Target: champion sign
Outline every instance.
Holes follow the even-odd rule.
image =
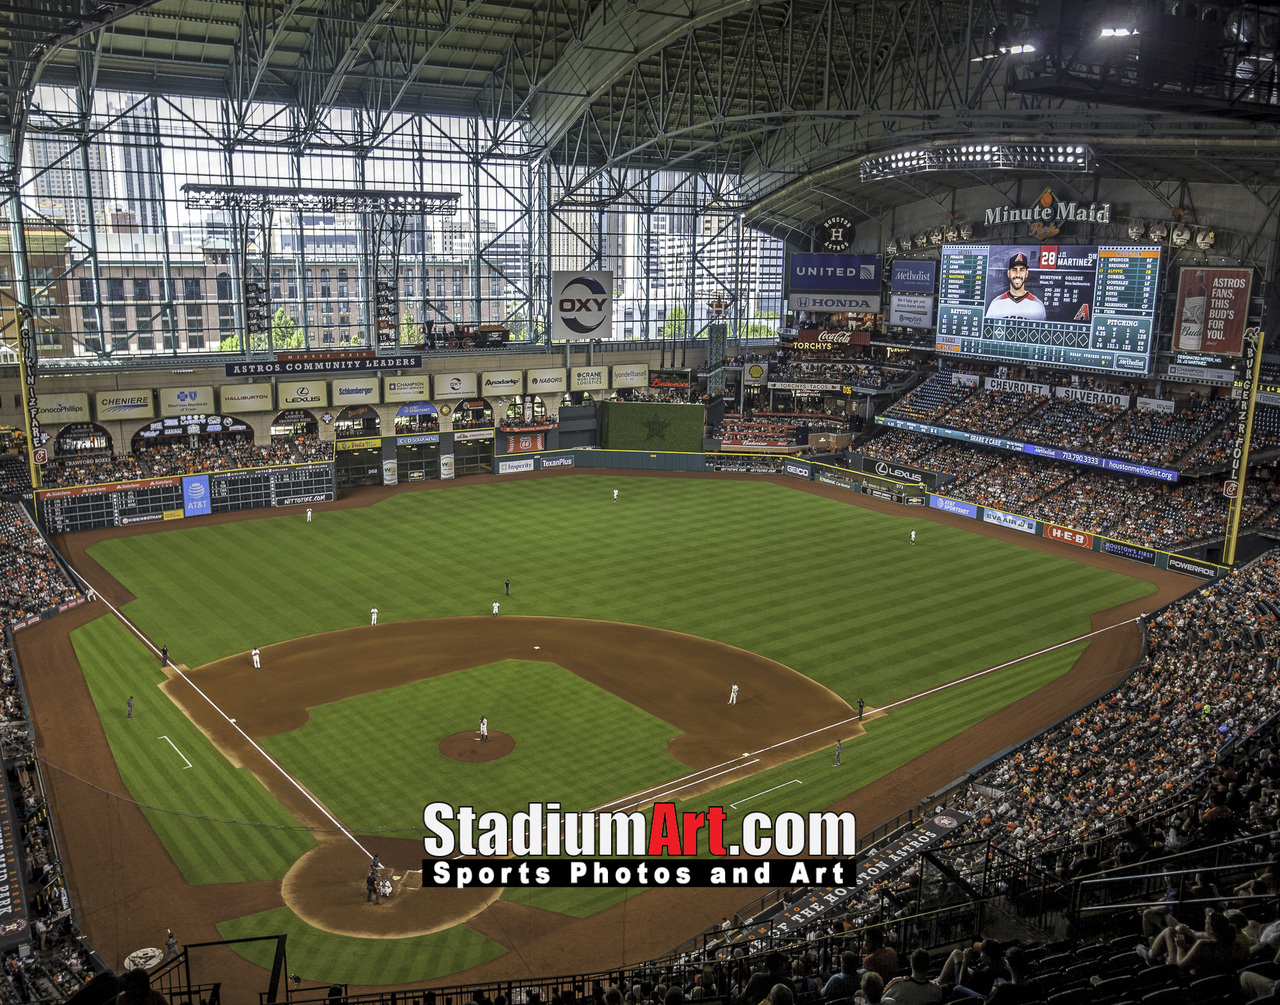
[[[613,271],[579,272],[557,272],[553,274],[553,287],[555,294],[553,317],[553,337],[558,340],[571,340],[587,338],[611,338]]]

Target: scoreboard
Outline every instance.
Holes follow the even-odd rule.
[[[1037,246],[946,245],[942,248],[936,344],[939,353],[1062,366],[1121,374],[1145,375],[1150,370],[1159,282],[1160,248],[1155,246]]]
[[[220,513],[238,510],[330,501],[335,498],[334,466],[330,463],[315,463],[208,473],[197,476],[151,478],[125,482],[42,490],[35,493],[40,521],[47,532],[53,534],[147,522],[178,519],[204,512]],[[208,479],[208,506],[194,509],[189,492],[184,495],[184,482],[189,485],[193,479]]]

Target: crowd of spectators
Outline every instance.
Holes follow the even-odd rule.
[[[1110,455],[1165,466],[1175,466],[1187,452],[1219,425],[1226,422],[1235,414],[1235,403],[1230,399],[1194,399],[1170,412],[1139,408],[1123,411],[1098,439],[1098,449]]]
[[[972,394],[976,388],[955,381],[951,370],[930,375],[925,381],[891,406],[884,414],[888,416],[923,422],[935,422]]]
[[[1280,622],[1280,566],[1274,551],[1252,565],[1184,597],[1147,621],[1148,648],[1139,668],[1122,686],[1003,759],[971,784],[964,803],[978,814],[978,835],[1018,852],[1044,854],[1064,845],[1082,845],[1108,828],[1116,830],[1127,814],[1138,814],[1203,781],[1223,743],[1253,732],[1280,708]],[[1259,788],[1255,800],[1232,796],[1237,818],[1271,829],[1280,817],[1279,785],[1263,799]],[[1280,784],[1280,759],[1271,758],[1272,781]],[[1183,819],[1183,837],[1201,821]]]
[[[1044,445],[1057,446],[1079,451],[1095,451],[1105,429],[1123,410],[1120,406],[1101,403],[1091,403],[1069,398],[1051,398],[1042,407],[1027,415],[1006,431],[1011,438]]]
[[[962,429],[976,429],[992,434],[1002,434],[1047,402],[1047,398],[1040,395],[1009,391],[982,389],[978,388],[951,408],[942,420],[944,425]]]
[[[786,363],[770,365],[769,380],[787,382],[806,382],[850,385],[861,389],[882,390],[903,381],[914,368],[907,365],[887,365],[869,361],[809,360],[792,357]]]
[[[231,437],[207,438],[196,446],[185,440],[172,443],[149,443],[132,454],[116,455],[105,453],[50,460],[43,469],[42,488],[55,488],[136,480],[147,478],[308,462],[327,462],[333,460],[333,441],[321,441],[317,434],[311,433],[288,437],[275,437],[269,444],[257,445],[250,440]]]
[[[891,430],[855,447],[867,455],[953,475],[955,480],[939,487],[943,494],[968,502],[1010,510],[1029,517],[1154,548],[1166,549],[1220,538],[1225,534],[1228,508],[1221,478],[1186,479],[1174,484],[1138,477],[1127,477],[1026,455],[1004,453],[960,442],[902,430]],[[1273,481],[1253,479],[1246,483],[1242,508],[1241,528],[1260,531],[1280,525],[1280,485]]]
[[[13,453],[0,454],[0,496],[18,496],[31,493],[32,488],[29,464],[25,455]]]
[[[68,579],[56,561],[45,540],[22,507],[15,503],[0,503],[0,610],[5,621],[18,621],[74,601],[80,597],[80,592]]]

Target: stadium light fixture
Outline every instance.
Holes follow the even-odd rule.
[[[902,150],[867,158],[860,166],[860,181],[868,181],[905,176],[934,171],[1012,170],[1052,170],[1059,173],[1083,173],[1090,170],[1091,148],[1082,144],[1001,143],[966,143]]]

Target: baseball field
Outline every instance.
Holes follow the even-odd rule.
[[[310,982],[392,986],[460,974],[547,973],[588,967],[573,926],[586,923],[605,966],[661,952],[751,898],[740,891],[437,891],[421,889],[423,806],[436,800],[510,814],[537,799],[580,810],[662,793],[691,809],[749,799],[753,811],[853,809],[868,830],[982,758],[1105,690],[1138,651],[1133,616],[1192,587],[1192,581],[951,517],[875,503],[822,485],[771,480],[583,473],[357,493],[314,511],[262,512],[67,538],[58,542],[104,601],[21,634],[19,658],[42,662],[29,687],[83,926],[110,963],[174,927],[184,942],[288,932],[288,968]],[[394,880],[393,896],[376,907],[364,900],[369,854],[375,851]],[[271,948],[255,942],[240,950],[249,964],[266,965]],[[831,765],[835,740],[844,740],[841,767]],[[488,717],[489,743],[478,741],[480,717]],[[119,847],[129,834],[144,862]],[[176,668],[161,668],[160,645]]]

